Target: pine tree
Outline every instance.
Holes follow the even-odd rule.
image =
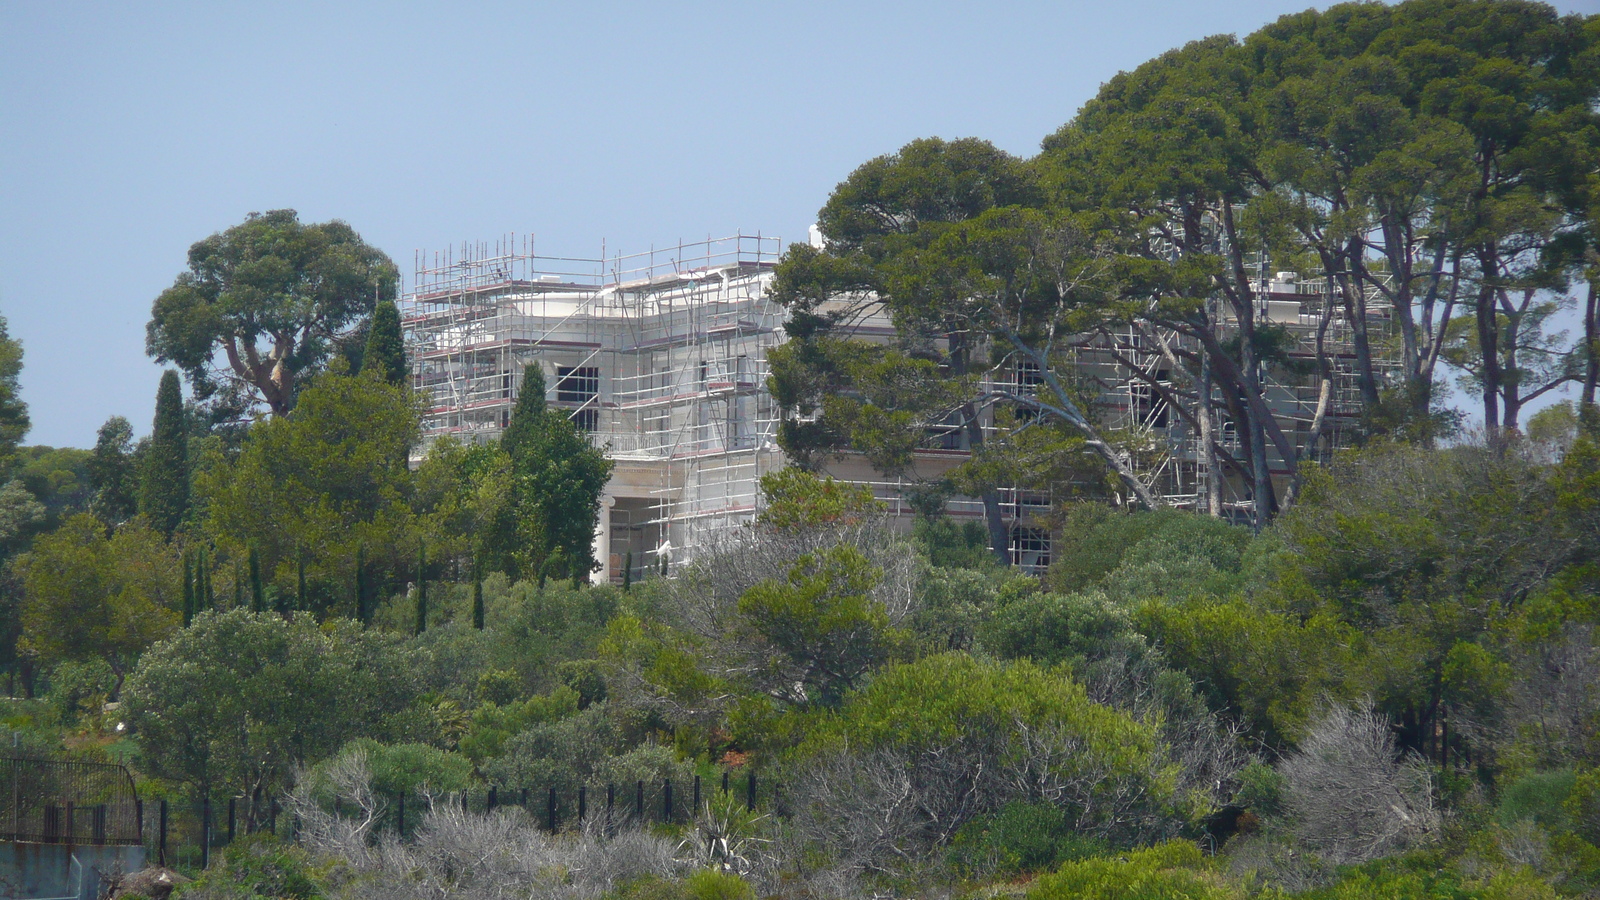
[[[152,525],[170,537],[182,522],[189,508],[189,470],[187,458],[187,434],[180,382],[176,371],[168,370],[163,373],[157,395],[154,425],[143,463],[139,503],[141,509],[149,518]]]
[[[426,582],[426,560],[425,545],[419,541],[417,568],[416,597],[414,633],[419,635],[426,631],[428,619],[428,604]]]
[[[259,614],[266,611],[265,595],[258,552],[253,544],[248,550],[248,569],[251,593],[251,611]]]
[[[371,317],[368,338],[362,358],[361,371],[374,373],[390,384],[399,385],[405,384],[409,374],[409,368],[406,361],[399,311],[393,301],[384,300],[377,304]]]

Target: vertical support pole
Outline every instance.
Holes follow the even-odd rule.
[[[168,803],[167,799],[161,799],[159,803],[158,818],[158,862],[164,867],[168,865],[167,852],[168,824]]]
[[[555,787],[551,786],[548,791],[547,808],[547,819],[548,831],[553,834],[557,831],[557,796]]]

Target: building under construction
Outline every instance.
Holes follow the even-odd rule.
[[[758,510],[760,476],[785,464],[776,440],[779,412],[767,390],[767,352],[784,340],[784,310],[767,296],[782,245],[776,238],[742,235],[633,254],[584,259],[537,256],[529,239],[474,244],[416,260],[415,278],[403,308],[416,389],[425,397],[424,445],[447,434],[469,443],[496,439],[507,424],[527,364],[543,366],[551,407],[564,410],[616,464],[604,496],[596,542],[597,580],[619,579],[630,561],[636,575],[687,562],[707,536],[750,520]],[[1137,324],[1073,340],[1061,363],[1099,395],[1094,411],[1147,488],[1170,504],[1243,519],[1249,504],[1249,478],[1224,462],[1239,449],[1239,437],[1201,374],[1183,369],[1181,336]],[[1283,327],[1297,342],[1290,355],[1310,360],[1318,333],[1334,374],[1325,404],[1320,376],[1282,372],[1266,379],[1267,400],[1297,450],[1313,458],[1349,442],[1360,413],[1348,325],[1325,295],[1325,285],[1286,273],[1259,273],[1257,321]],[[934,422],[909,474],[889,481],[851,454],[832,461],[830,474],[871,487],[895,516],[909,520],[908,488],[937,478],[969,457],[964,429]],[[1036,572],[1049,564],[1051,486],[1018,485],[999,492],[1013,562]],[[1042,379],[1025,365],[999,360],[986,387],[1025,393]],[[881,307],[855,320],[856,336],[888,343],[896,336]],[[987,511],[977,500],[957,498],[945,506],[950,515],[980,520]],[[1387,331],[1388,310],[1374,301],[1370,331]],[[1277,481],[1290,471],[1287,462],[1273,454],[1268,462]],[[981,413],[981,428],[994,433],[993,409]],[[1226,331],[1227,315],[1218,308],[1215,318]]]
[[[740,235],[637,254],[584,259],[537,256],[531,239],[510,237],[496,243],[467,245],[417,260],[412,288],[402,303],[415,387],[425,399],[424,446],[447,434],[467,443],[496,439],[508,422],[526,365],[543,366],[551,408],[563,409],[616,464],[604,496],[595,556],[603,565],[596,579],[620,578],[628,562],[639,572],[682,563],[706,534],[748,520],[756,509],[759,476],[784,464],[775,440],[777,412],[765,389],[766,351],[782,339],[783,310],[766,295],[782,245],[775,237]]]

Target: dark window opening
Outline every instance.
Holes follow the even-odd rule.
[[[1045,571],[1050,566],[1051,538],[1047,529],[1020,526],[1012,529],[1010,553],[1012,563],[1025,571],[1036,574]]]
[[[557,402],[585,403],[596,397],[599,393],[600,381],[598,367],[557,367]]]
[[[599,410],[591,407],[577,410],[572,414],[571,419],[578,430],[585,432],[595,432],[598,427]]]

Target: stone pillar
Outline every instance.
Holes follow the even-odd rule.
[[[597,518],[597,526],[592,549],[595,560],[600,563],[600,569],[590,574],[591,583],[598,585],[611,583],[613,568],[611,557],[612,510],[617,500],[612,494],[603,494],[600,499],[600,506]]]

